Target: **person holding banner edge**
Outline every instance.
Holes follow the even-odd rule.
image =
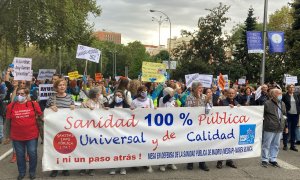
[[[52,111],[56,112],[60,109],[58,108],[69,108],[72,110],[76,109],[75,108],[74,101],[73,101],[71,96],[66,93],[67,83],[64,79],[59,79],[55,81],[53,85],[54,89],[57,93],[52,96],[48,99],[47,104],[46,106],[50,108]],[[58,175],[58,171],[57,170],[53,170],[50,174],[50,177],[55,177]],[[69,170],[63,170],[62,172],[64,176],[68,176],[70,175]]]
[[[143,108],[154,108],[154,104],[152,99],[148,97],[148,90],[146,86],[143,85],[138,88],[137,93],[136,99],[135,99],[132,101],[130,109]],[[146,166],[148,172],[151,173],[153,172],[152,166]]]
[[[89,108],[91,110],[97,109],[101,109],[105,107],[104,106],[100,99],[101,91],[99,88],[95,87],[91,89],[90,89],[88,94],[89,98],[88,100],[82,103],[80,107],[83,108]],[[88,174],[90,176],[94,176],[95,174],[95,170],[93,169],[89,169],[87,170],[83,169],[79,171],[79,173],[82,177],[84,174]]]
[[[159,108],[178,107],[178,105],[174,98],[175,90],[170,87],[166,87],[163,91],[163,98],[162,96],[159,100]],[[159,167],[160,171],[165,172],[166,170],[166,165],[160,165]],[[177,168],[175,164],[169,164],[168,167],[169,167],[173,170],[177,170]]]
[[[236,94],[237,94],[235,89],[230,88],[228,91],[228,93],[227,97],[223,100],[219,102],[219,106],[229,106],[230,108],[234,108],[234,106],[240,106],[240,105],[236,99],[234,98],[236,98]],[[232,168],[236,168],[238,167],[234,164],[233,160],[229,159],[227,160],[226,161],[226,166],[228,166]],[[217,162],[217,166],[215,166],[219,169],[222,169],[223,165],[223,161],[221,160]]]
[[[126,96],[124,94],[122,90],[116,90],[113,97],[113,102],[110,104],[109,105],[110,108],[130,108],[130,106],[127,102]],[[122,175],[126,175],[127,173],[125,168],[120,168],[120,174]],[[114,168],[110,170],[109,174],[111,175],[115,175],[116,173],[116,169]]]
[[[206,97],[206,96],[203,92],[202,84],[199,82],[193,82],[191,88],[191,94],[187,97],[185,107],[191,107],[206,106],[206,103],[210,102],[209,101]],[[205,171],[209,171],[209,169],[206,164],[205,162],[199,162],[199,168]],[[187,165],[187,169],[190,170],[194,169],[193,168],[193,163],[188,163]],[[212,98],[211,101],[212,103]]]

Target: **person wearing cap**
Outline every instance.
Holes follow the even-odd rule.
[[[192,85],[191,90],[191,94],[187,97],[185,106],[188,107],[205,107],[207,102],[206,101],[206,96],[207,95],[203,94],[203,88],[201,83],[199,82],[193,82]],[[205,162],[199,162],[199,168],[205,171],[209,171],[209,169],[206,164]],[[187,165],[187,169],[190,170],[194,169],[193,168],[193,163],[188,163]]]
[[[162,96],[159,100],[159,107],[162,108],[174,107],[178,107],[176,101],[174,100],[174,96],[175,90],[170,87],[166,87],[163,91],[163,98]],[[160,171],[164,172],[166,169],[166,165],[160,165],[159,167]],[[172,169],[174,170],[178,170],[177,169],[176,165],[172,164],[167,165]]]

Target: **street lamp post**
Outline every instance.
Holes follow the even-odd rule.
[[[171,21],[168,15],[161,11],[156,10],[152,10],[151,8],[150,12],[158,12],[163,14],[169,22],[170,24],[170,30],[169,45],[169,53],[168,66],[168,70],[170,68],[170,64],[171,52]]]
[[[265,0],[264,3],[264,12],[263,29],[263,56],[261,64],[261,85],[263,85],[265,80],[265,67],[266,51],[266,41],[267,25],[267,12],[268,4],[268,0]]]
[[[158,19],[154,17],[152,17],[152,21],[154,21],[158,22],[159,26],[159,49],[161,47],[160,40],[160,29],[161,25],[163,22],[164,21],[168,21],[168,19],[166,18],[164,19],[163,20],[161,15],[159,19]]]
[[[116,70],[116,59],[117,55],[116,57],[117,52],[115,49],[114,51],[110,51],[112,54],[113,62],[113,66],[112,77],[116,77],[116,73],[117,75]]]

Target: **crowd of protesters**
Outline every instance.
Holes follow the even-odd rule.
[[[102,109],[117,108],[157,108],[180,107],[194,107],[203,106],[208,112],[215,106],[252,106],[259,105],[264,106],[264,115],[262,149],[261,166],[264,167],[271,165],[275,167],[281,167],[276,161],[279,150],[281,137],[283,134],[283,150],[288,150],[288,141],[290,144],[290,150],[294,151],[298,151],[295,145],[300,142],[298,121],[300,110],[300,97],[295,91],[295,85],[288,85],[284,94],[279,85],[273,84],[265,84],[261,86],[260,96],[256,98],[257,86],[244,85],[240,86],[233,84],[230,88],[222,90],[215,84],[210,88],[203,88],[201,83],[194,81],[189,89],[184,83],[171,80],[161,83],[142,82],[138,80],[131,80],[125,77],[121,77],[118,81],[110,81],[104,80],[96,81],[92,78],[75,80],[69,80],[55,73],[52,79],[43,81],[33,78],[31,82],[27,81],[17,81],[13,79],[12,71],[10,67],[3,75],[0,88],[0,143],[8,144],[10,141],[14,151],[10,162],[13,163],[17,162],[18,172],[18,179],[23,179],[26,174],[26,161],[29,161],[29,175],[30,179],[35,179],[37,163],[37,151],[39,135],[43,145],[43,112],[46,108],[50,108],[53,112],[57,112],[61,108],[69,108],[72,110],[76,108]],[[38,88],[40,84],[52,84],[56,93],[47,100],[39,100]],[[166,171],[166,168],[177,170],[176,164],[163,164],[157,167],[161,171]],[[84,169],[79,171],[80,175],[86,175],[94,176],[95,170],[91,169],[87,170]],[[125,168],[118,169],[110,169],[109,174],[114,175],[118,171],[123,175],[127,174]],[[227,159],[225,165],[232,168],[237,168],[237,164],[233,160]],[[205,162],[199,162],[199,168],[205,171],[210,171]],[[218,161],[215,166],[220,169],[223,167],[223,161]],[[193,170],[193,162],[189,162],[186,166],[188,170]],[[50,177],[56,177],[59,172],[55,170],[50,173]],[[61,172],[63,176],[69,176],[70,172],[67,169]],[[153,172],[152,166],[145,166],[148,172]]]

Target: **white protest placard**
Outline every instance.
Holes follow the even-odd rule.
[[[242,85],[246,84],[246,79],[241,79],[243,78],[239,79],[238,80],[238,85]]]
[[[194,73],[196,74],[191,74],[185,75],[185,80],[187,88],[191,87],[193,82],[196,80],[197,80],[198,76],[199,78],[199,73]]]
[[[163,64],[165,64],[167,68],[165,69],[172,69],[176,69],[177,63],[177,61],[170,61],[170,68],[169,68],[168,63],[169,65],[168,61],[163,61]]]
[[[38,80],[47,80],[45,79],[51,80],[54,73],[55,75],[56,71],[55,69],[39,69],[39,73],[37,79]]]
[[[87,47],[89,46],[78,45],[76,56],[76,58],[80,59],[84,59],[97,63],[99,63],[99,59],[101,54],[101,51],[95,48]]]
[[[31,68],[32,66],[32,59],[30,58],[25,58],[15,57],[13,61],[14,66],[13,70],[14,80],[22,80],[31,81],[33,73]]]
[[[213,75],[211,75],[199,74],[199,75],[196,81],[201,82],[202,86],[206,88],[211,88],[212,83],[213,79]]]
[[[285,80],[286,85],[294,84],[294,85],[298,83],[297,76],[287,76],[286,75]]]
[[[44,151],[42,163],[43,171],[60,170],[95,169],[146,166],[166,164],[174,164],[194,162],[202,162],[232,159],[252,158],[261,156],[261,147],[263,119],[263,106],[242,106],[233,108],[225,107],[214,107],[210,110],[209,114],[205,114],[205,107],[199,107],[159,108],[155,109],[149,108],[131,110],[128,108],[113,108],[108,110],[98,109],[91,110],[87,108],[79,108],[72,110],[69,108],[61,108],[55,113],[50,109],[46,109],[44,113],[44,131],[45,135],[44,144]]]
[[[53,84],[40,84],[39,87],[39,100],[46,100],[55,93],[53,89]]]
[[[262,86],[261,86],[258,88],[257,89],[255,92],[255,101],[261,97],[261,95],[262,89],[261,91]]]

